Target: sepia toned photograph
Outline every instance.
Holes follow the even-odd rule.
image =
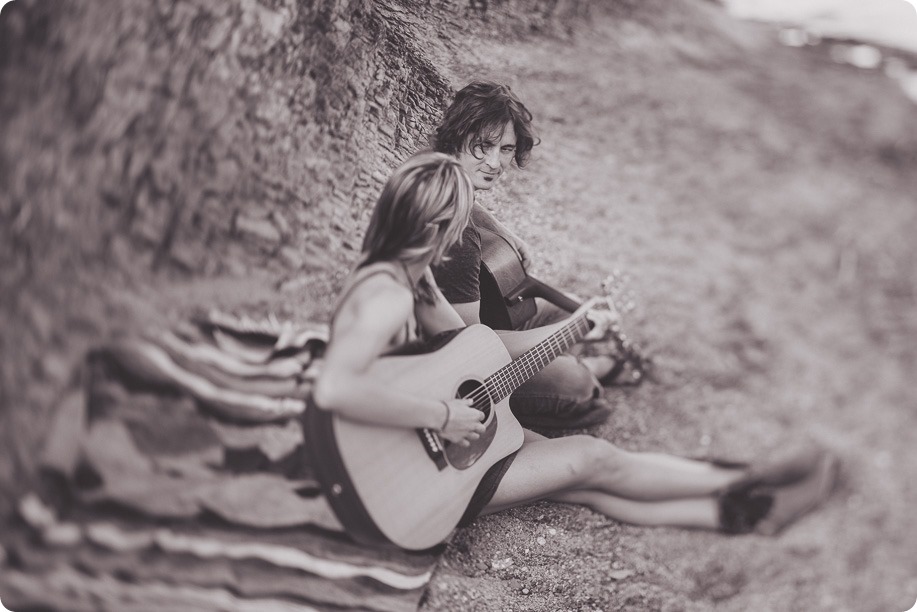
[[[917,610],[917,79],[917,3],[913,0],[230,0],[7,0],[0,5],[0,610],[18,612],[899,612]]]

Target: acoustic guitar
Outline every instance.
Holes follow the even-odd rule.
[[[535,298],[542,298],[571,313],[577,310],[582,304],[564,293],[528,274],[517,251],[505,237],[487,228],[479,227],[482,251],[482,260],[479,281],[481,297],[480,308],[480,321],[493,329],[508,330],[518,329],[537,312]],[[622,385],[619,375],[626,367],[629,371],[630,384],[638,384],[643,381],[652,364],[651,359],[643,353],[641,349],[628,338],[619,324],[615,324],[609,331],[622,359],[611,373],[602,378]],[[616,301],[616,292],[612,286],[620,284],[610,275],[603,283],[603,290],[609,294],[609,299]]]
[[[390,387],[406,393],[435,399],[472,398],[473,406],[484,413],[485,433],[468,447],[447,443],[434,430],[385,427],[348,419],[310,403],[306,411],[307,446],[312,453],[318,480],[335,514],[350,535],[358,542],[376,545],[393,544],[408,550],[422,550],[442,542],[458,524],[479,482],[490,467],[522,446],[524,431],[509,409],[509,394],[583,337],[592,328],[585,307],[559,330],[513,361],[496,333],[485,325],[471,325],[418,354],[384,356],[375,362],[369,374]]]

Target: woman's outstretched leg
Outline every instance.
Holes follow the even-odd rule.
[[[730,533],[745,533],[759,526],[762,533],[775,533],[813,508],[829,494],[836,475],[836,459],[828,452],[794,452],[749,469],[727,468],[708,463],[652,453],[629,453],[601,440],[586,435],[550,440],[526,430],[525,442],[484,512],[488,513],[542,499],[585,505],[611,518],[640,525],[661,525],[701,528],[718,528]]]
[[[610,518],[623,522],[644,526],[663,526],[708,529],[717,529],[721,526],[718,500],[714,497],[691,498],[675,500],[650,502],[625,499],[596,491],[570,491],[550,498],[554,501],[583,505]]]
[[[710,479],[710,468],[698,469],[694,462],[669,461],[667,456],[654,454],[644,460],[588,435],[550,440],[527,430],[526,442],[501,482],[496,493],[484,512],[490,513],[540,499],[584,505],[615,520],[647,526],[672,526],[715,529],[719,523],[718,501],[712,494],[720,484],[738,477],[734,474]],[[698,479],[699,483],[690,487],[692,491],[698,488],[704,492],[704,496],[691,495],[651,501],[625,498],[614,491],[601,489],[618,478],[628,481],[642,477],[658,481],[650,487],[656,490],[663,483],[676,478]],[[640,488],[629,484],[624,487],[631,494],[642,495]],[[609,470],[615,474],[597,476],[592,470]],[[606,452],[609,457],[595,457]]]
[[[606,441],[589,436],[575,436],[553,439],[548,439],[531,432],[526,432],[526,441],[512,465],[504,477],[492,501],[495,506],[506,507],[552,496],[560,492],[589,490],[597,491],[620,498],[638,501],[660,501],[711,496],[743,477],[745,471],[719,467],[709,463],[654,453],[636,453],[625,451]]]

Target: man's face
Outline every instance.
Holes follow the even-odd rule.
[[[489,134],[472,137],[463,149],[458,155],[458,161],[469,175],[476,190],[488,190],[492,188],[496,181],[509,166],[514,158],[516,149],[516,139],[514,127],[512,122],[508,122],[501,130],[496,130]]]

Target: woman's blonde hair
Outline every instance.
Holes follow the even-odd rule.
[[[449,249],[460,240],[463,232],[469,221],[475,194],[471,180],[454,157],[442,153],[424,152],[413,156],[400,166],[387,181],[375,206],[363,243],[360,267],[379,261],[399,261],[411,263],[432,254],[431,262],[438,263]]]

